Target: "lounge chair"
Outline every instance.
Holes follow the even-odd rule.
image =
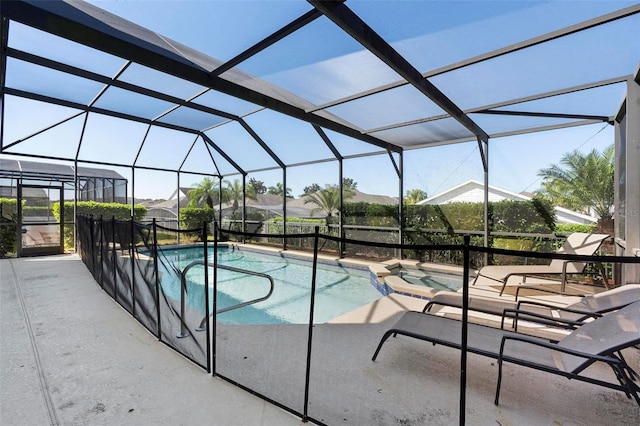
[[[519,319],[560,328],[573,329],[583,324],[585,320],[599,317],[606,313],[619,309],[640,300],[640,284],[629,284],[592,295],[581,296],[579,301],[563,306],[547,302],[531,300],[507,301],[502,299],[470,296],[468,305],[470,310],[501,317],[503,326],[505,318],[513,318],[513,327],[517,332],[517,324]],[[425,306],[422,312],[436,313],[444,307],[463,308],[463,294],[458,292],[442,291],[437,293]]]
[[[639,377],[627,364],[621,353],[622,350],[640,344],[640,302],[635,302],[623,308],[584,324],[556,343],[543,339],[481,325],[468,323],[467,351],[496,359],[498,359],[498,379],[494,404],[498,404],[502,375],[503,362],[508,362],[621,391],[640,405],[640,387],[631,380]],[[372,358],[375,361],[383,345],[391,335],[398,334],[454,348],[461,349],[461,334],[462,322],[454,319],[412,311],[403,314],[394,326],[384,334]],[[618,382],[607,381],[583,375],[584,370],[596,362],[604,362],[612,368]]]
[[[525,282],[527,276],[536,275],[561,275],[561,290],[564,291],[564,287],[566,283],[566,276],[569,274],[578,274],[583,272],[586,266],[586,262],[572,261],[558,259],[554,259],[547,265],[491,265],[483,267],[478,273],[473,283],[474,286],[481,277],[500,283],[502,286],[500,293],[502,295],[509,279],[513,276],[517,276],[522,277],[522,282]],[[594,254],[601,244],[610,236],[603,234],[572,233],[556,253],[590,256]]]

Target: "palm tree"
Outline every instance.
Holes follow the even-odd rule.
[[[565,182],[557,180],[549,180],[541,182],[542,189],[541,194],[543,195],[555,205],[561,206],[576,211],[582,211],[581,202],[572,195],[570,190]]]
[[[407,192],[404,198],[404,199],[407,204],[415,204],[418,202],[427,198],[427,194],[425,191],[418,189],[414,189],[407,191]]]
[[[189,199],[189,207],[195,207],[203,205],[203,204],[212,209],[215,201],[219,200],[219,191],[218,186],[213,178],[205,177],[193,190],[188,191],[187,195]]]
[[[283,185],[280,181],[274,186],[270,186],[267,193],[270,194],[277,195],[281,195],[285,194]],[[292,190],[291,188],[286,188],[286,197],[289,198],[294,198],[291,194]]]
[[[598,216],[600,224],[612,221],[612,212],[614,204],[614,148],[612,144],[601,153],[594,149],[589,153],[585,155],[576,150],[564,155],[559,164],[552,164],[550,168],[541,169],[537,174],[543,177],[543,194],[550,198],[553,203],[569,208],[578,209],[586,212],[590,210]]]
[[[316,211],[323,211],[329,217],[339,210],[340,204],[340,189],[338,185],[325,185],[325,188],[306,195],[305,204],[311,203],[319,206],[311,211],[312,216]],[[349,199],[355,197],[355,192],[350,188],[344,187],[343,200]]]
[[[233,203],[233,207],[232,214],[236,212],[239,206],[239,201],[242,199],[243,189],[242,185],[238,179],[235,179],[233,182],[225,181],[226,187],[223,192],[223,201],[230,201]],[[257,195],[254,187],[250,185],[251,186],[247,186],[246,197],[253,200],[257,200]]]
[[[315,183],[311,184],[311,185],[304,187],[303,192],[304,193],[299,196],[302,197],[312,193],[319,191],[321,188],[319,184]]]
[[[263,181],[260,181],[252,177],[249,181],[249,188],[256,194],[265,194],[268,190]]]

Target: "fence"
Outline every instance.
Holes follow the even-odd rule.
[[[461,251],[441,250],[432,249],[435,246],[461,246],[465,235],[470,235],[472,246],[484,246],[484,233],[480,231],[407,228],[403,230],[403,245],[399,244],[400,230],[396,227],[353,225],[344,225],[344,239],[322,239],[319,248],[320,252],[332,255],[363,258],[383,261],[390,258],[409,258],[424,262],[444,263],[462,266]],[[320,225],[309,223],[288,222],[284,227],[282,223],[260,222],[247,222],[247,234],[228,234],[235,241],[246,241],[259,244],[309,251],[313,251],[313,238],[296,236],[303,234],[311,235],[315,227],[319,226],[320,232],[323,236],[339,237],[341,228],[337,225]],[[489,235],[488,242],[489,247],[522,251],[551,252],[556,250],[562,243],[566,235],[562,233],[549,233],[494,232]],[[479,268],[487,264],[503,264],[518,263],[518,258],[487,253],[473,252],[470,260],[473,268]],[[223,220],[222,229],[230,231],[241,231],[241,221],[231,222]],[[603,251],[610,255],[614,252],[611,245]],[[362,245],[358,241],[376,242],[376,244]],[[420,246],[428,246],[429,250],[420,250]]]
[[[220,320],[219,287],[223,281],[242,287],[247,281],[236,276],[222,277],[222,266],[218,264],[220,240],[262,239],[265,235],[216,230],[213,243],[213,257],[210,261],[205,235],[207,229],[178,231],[162,228],[157,224],[141,225],[131,221],[125,222],[78,217],[79,253],[100,286],[161,341],[210,372],[308,421],[320,424],[376,424],[424,422],[438,412],[439,422],[465,424],[466,412],[473,412],[478,402],[477,395],[467,405],[467,309],[463,310],[461,353],[440,346],[436,348],[406,339],[385,349],[385,356],[392,361],[371,363],[371,356],[379,339],[389,327],[390,322],[346,323],[315,323],[316,313],[335,301],[325,298],[336,286],[319,286],[318,277],[327,274],[320,267],[318,248],[324,244],[344,244],[356,247],[377,247],[388,251],[424,252],[437,251],[454,253],[463,263],[463,293],[467,301],[471,259],[485,254],[545,260],[557,258],[566,260],[604,262],[640,268],[640,259],[628,257],[579,256],[527,252],[471,246],[469,236],[457,245],[404,245],[354,240],[342,240],[335,236],[310,233],[295,235],[270,235],[269,238],[292,240],[298,238],[313,241],[313,256],[309,274],[297,278],[293,297],[301,301],[306,320],[301,323],[281,323],[265,322],[246,324]],[[237,310],[239,317],[255,316],[256,304],[240,303]],[[182,232],[182,241],[196,238],[188,252],[173,243],[178,239],[171,232]],[[187,274],[191,267],[204,269],[197,277]],[[157,238],[160,233],[168,235],[166,246]]]
[[[206,240],[193,244],[195,252],[190,254],[191,258],[170,256],[172,245],[164,245],[158,238],[159,232],[170,236],[167,240],[172,242],[178,238],[172,235],[179,233],[189,235],[203,231],[193,230],[180,231],[164,228],[156,224],[144,225],[131,221],[103,220],[79,215],[76,220],[78,232],[78,252],[100,286],[118,303],[162,342],[210,372],[210,347],[208,330],[201,331],[195,330],[205,314],[190,308],[180,309],[180,293],[184,285],[183,274],[185,263],[193,259],[208,259]],[[195,305],[209,307],[207,286],[203,283],[199,286],[193,286],[188,292]]]

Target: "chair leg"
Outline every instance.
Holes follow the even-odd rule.
[[[630,376],[625,373],[625,366],[610,365],[614,371],[617,378],[621,385],[625,388],[624,391],[626,395],[629,399],[633,398],[640,407],[640,397],[638,394],[639,387],[633,382]]]
[[[503,282],[501,290],[499,296],[502,296],[507,284],[508,279]]]
[[[501,385],[502,373],[502,360],[500,357],[498,360],[498,376],[497,381],[496,392],[495,396],[494,403],[497,406],[499,403],[499,397]]]
[[[618,358],[623,362],[623,368],[627,370],[629,374],[629,378],[633,381],[640,381],[640,374],[639,374],[632,369],[630,368],[623,355],[620,350],[616,353],[618,354]]]
[[[375,361],[382,346],[385,342],[392,334],[397,333],[395,330],[388,330],[383,336],[372,358],[372,361]]]

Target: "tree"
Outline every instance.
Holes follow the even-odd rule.
[[[324,189],[308,194],[304,204],[312,203],[318,206],[311,211],[312,216],[317,211],[321,210],[329,217],[339,210],[340,204],[340,189],[338,185],[326,185]],[[355,194],[354,190],[344,187],[343,200],[351,199]]]
[[[418,202],[427,198],[427,194],[425,191],[418,189],[413,189],[408,191],[407,191],[405,196],[404,199],[407,204],[415,204]]]
[[[358,184],[351,178],[343,178],[343,186],[344,188],[348,188],[354,190],[356,190]]]
[[[278,195],[283,195],[284,191],[283,184],[279,182],[274,186],[269,186],[267,194]],[[291,194],[292,191],[291,188],[286,188],[286,197],[289,198],[294,198]]]
[[[214,203],[219,200],[219,191],[218,186],[213,178],[205,177],[196,187],[188,192],[187,195],[189,199],[189,207],[198,207],[203,205],[203,204],[212,209],[214,208]]]
[[[225,181],[226,186],[223,193],[223,198],[231,202],[233,207],[232,214],[236,212],[239,206],[239,202],[242,198],[243,193],[243,189],[242,185],[238,179],[235,179],[233,182]],[[253,186],[247,186],[246,197],[255,200],[257,199],[257,195],[255,191]]]
[[[303,194],[301,194],[301,197],[314,193],[322,189],[319,184],[315,183],[314,183],[309,186],[304,187],[303,192]]]
[[[568,208],[580,210],[586,212],[591,211],[598,216],[600,224],[612,222],[614,201],[614,148],[612,144],[601,153],[594,149],[589,153],[585,155],[576,150],[563,155],[560,164],[552,164],[549,168],[541,169],[537,174],[543,178],[541,193],[548,198],[555,204]]]
[[[263,181],[256,180],[255,178],[251,178],[249,181],[249,187],[251,187],[255,194],[263,194],[267,193],[268,190]]]
[[[580,201],[576,199],[572,196],[571,192],[566,183],[558,180],[550,180],[541,182],[542,191],[537,192],[555,205],[561,206],[576,211],[583,210]]]

